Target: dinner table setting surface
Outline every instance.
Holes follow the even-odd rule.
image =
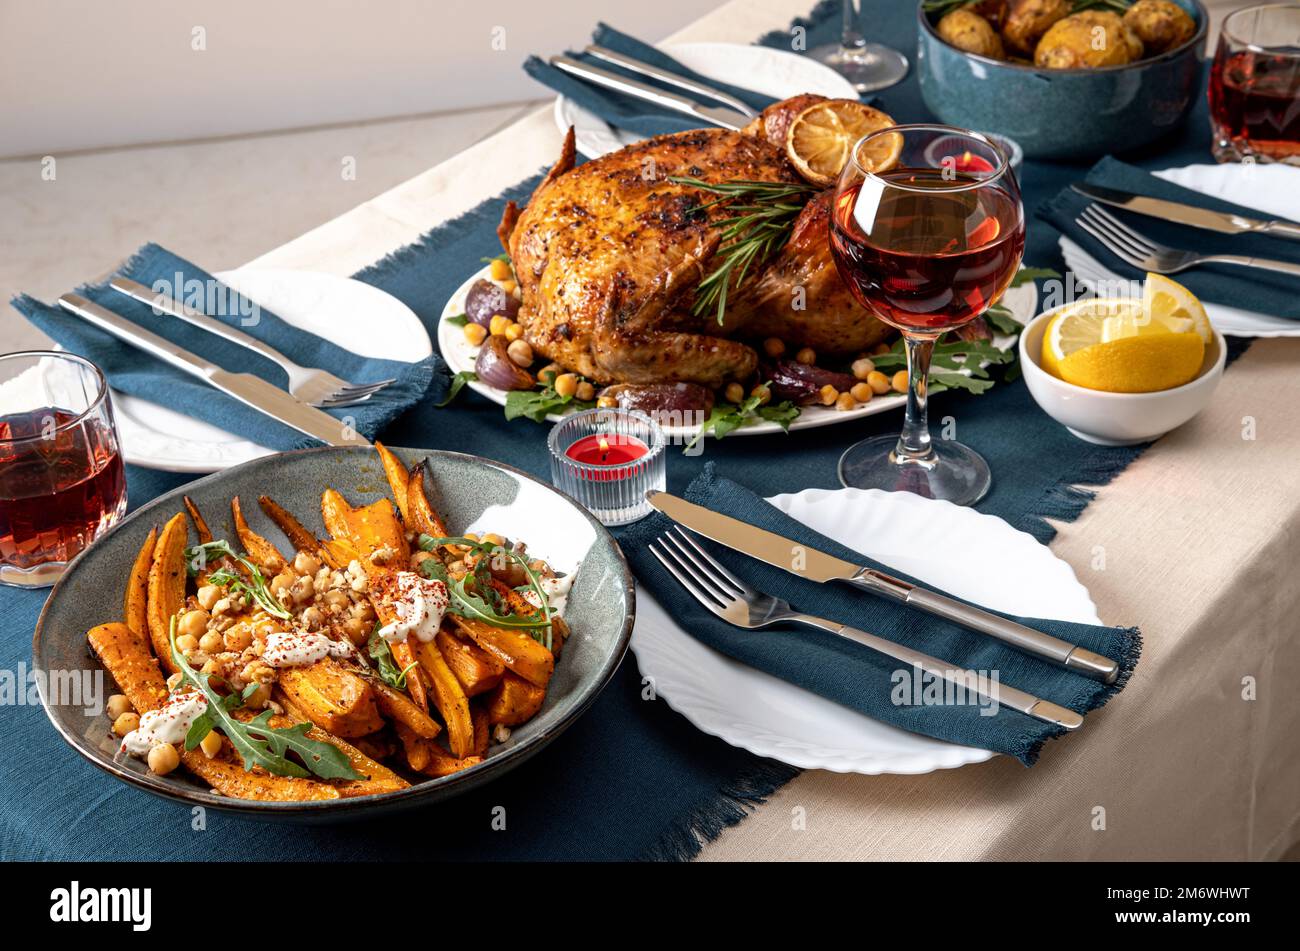
[[[1076,484],[1043,488],[993,465],[995,493],[1002,477],[1005,493],[991,510],[1039,539],[1071,567],[1097,607],[1099,644],[1123,644],[1128,656],[1119,694],[1100,690],[1080,701],[1084,727],[1039,749],[1039,734],[986,761],[914,775],[789,770],[743,803],[741,814],[704,831],[696,860],[1278,859],[1300,834],[1300,760],[1293,755],[1300,714],[1285,685],[1300,676],[1300,586],[1293,582],[1300,542],[1300,338],[1229,339],[1229,366],[1214,399],[1195,419],[1146,447],[1114,450],[1115,464],[1082,475]],[[405,301],[401,284],[419,276],[383,272],[391,255],[419,242],[434,227],[481,224],[482,203],[506,194],[523,204],[525,184],[554,163],[563,141],[551,103],[433,168],[246,264],[248,268],[300,269],[342,276],[386,275],[374,283]],[[1127,188],[1161,169],[1211,161],[1204,91],[1181,133],[1132,155],[1096,162],[1027,162],[1022,173],[1028,229],[1024,265],[1063,269],[1057,241],[1082,199],[1064,191],[1077,180]],[[801,0],[730,0],[664,41],[750,43],[759,37],[774,48],[799,25],[838,17],[837,5]],[[798,453],[800,439],[846,446],[865,435],[894,431],[898,420],[888,415],[858,423],[764,438],[774,452]],[[914,13],[869,3],[863,25],[869,39],[915,55]],[[775,492],[836,487],[835,472],[792,465],[778,485],[747,485],[746,507]],[[868,100],[903,122],[926,118],[915,74]],[[1249,272],[1234,273],[1240,305],[1287,316],[1283,282],[1257,282]],[[744,478],[728,469],[728,445],[704,444],[709,479]],[[182,485],[189,476],[149,473],[150,494]],[[415,366],[409,388],[444,370],[436,356]],[[545,429],[515,419],[512,437],[545,443]],[[562,89],[567,78],[535,59],[528,71]],[[645,546],[655,521],[615,536]],[[371,436],[397,414],[378,407]],[[636,50],[631,41],[601,26],[611,44]],[[655,567],[639,551],[631,560],[638,575]],[[392,397],[401,410],[412,403],[406,390]],[[1165,197],[1179,197],[1178,187],[1161,182]],[[1018,523],[1009,516],[1018,505],[1029,513]],[[1208,231],[1191,248],[1214,244]],[[1298,260],[1293,246],[1274,255]],[[1210,301],[1211,275],[1200,277]],[[932,408],[944,416],[941,394]]]

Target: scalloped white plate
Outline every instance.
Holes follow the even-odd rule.
[[[488,278],[491,266],[485,266],[466,280],[449,299],[439,320],[437,338],[439,350],[453,373],[473,370],[478,352],[465,338],[462,328],[448,321],[449,317],[463,314],[466,297],[471,286],[479,279]],[[802,407],[800,416],[790,425],[790,432],[849,422],[906,406],[905,394],[889,393],[847,411],[816,405]],[[1023,326],[1037,314],[1037,289],[1033,281],[1007,290],[1000,302],[1010,309],[1013,319]],[[738,435],[761,435],[783,432],[779,424],[752,418],[728,434],[728,438]],[[502,406],[506,403],[507,392],[475,380],[466,385],[475,392]],[[693,437],[698,427],[685,425],[663,427],[666,435],[673,440]],[[1014,345],[1015,337],[995,333],[993,343],[1004,350]],[[564,416],[552,413],[546,418],[551,422],[558,422]]]
[[[765,95],[782,98],[804,93],[814,93],[833,98],[857,99],[858,95],[851,83],[830,68],[806,56],[762,46],[725,43],[680,43],[667,45],[661,48],[689,69],[722,83],[747,88]],[[640,140],[642,136],[612,127],[600,117],[563,96],[558,96],[555,103],[555,120],[562,133],[572,125],[575,129],[575,143],[579,153],[594,159]]]
[[[745,750],[799,767],[867,774],[915,774],[989,760],[995,753],[944,742],[886,725],[789,683],[743,665],[703,645],[680,628],[641,586],[637,587],[638,614],[631,641],[641,674],[652,679],[657,694],[698,728]],[[997,517],[908,493],[846,489],[813,489],[768,499],[778,508],[822,534],[945,591],[993,609],[1021,615],[1100,624],[1094,603],[1070,566],[1037,541]],[[973,560],[969,553],[977,547],[984,555]]]
[[[330,274],[282,269],[245,268],[214,273],[214,277],[284,319],[287,323],[331,340],[337,345],[367,357],[416,362],[433,352],[429,334],[412,309],[385,291],[353,279]],[[146,468],[185,473],[210,473],[274,453],[270,449],[154,402],[112,390],[112,401],[125,461]]]

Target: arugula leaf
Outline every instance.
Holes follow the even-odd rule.
[[[405,690],[409,671],[418,665],[418,660],[404,668],[399,668],[395,662],[388,642],[378,634],[381,626],[377,623],[367,644],[367,653],[376,663],[380,678],[389,685],[399,690]]]
[[[1018,287],[1028,282],[1046,278],[1061,278],[1060,273],[1049,268],[1022,267],[1012,279],[1009,286]]]
[[[456,315],[452,315],[444,318],[444,322],[462,328],[468,323],[468,317],[464,314],[460,314]]]
[[[508,263],[512,263],[508,252],[504,252],[492,257],[481,257],[480,259],[481,263],[489,264],[495,261],[504,261]]]
[[[419,567],[426,577],[435,577],[447,584],[449,595],[449,612],[462,617],[478,619],[497,626],[519,628],[529,630],[532,636],[550,649],[552,645],[552,614],[548,598],[537,574],[530,566],[527,558],[517,552],[500,546],[488,545],[463,537],[448,537],[436,538],[422,533],[416,542],[422,550],[432,552],[444,545],[467,546],[484,555],[475,568],[488,566],[489,559],[504,555],[520,566],[529,580],[528,588],[536,594],[541,607],[543,619],[535,622],[501,611],[494,589],[485,583],[485,590],[494,601],[490,606],[481,595],[468,591],[465,585],[469,575],[457,581],[450,579],[443,565],[435,558],[425,559]]]
[[[538,389],[532,390],[513,390],[507,393],[504,415],[508,421],[521,417],[540,423],[545,422],[548,414],[561,412],[569,408],[587,409],[595,406],[594,402],[579,400],[574,396],[561,396],[552,385],[548,384]]]
[[[188,573],[194,577],[202,567],[223,557],[231,558],[243,566],[248,572],[249,580],[245,581],[228,568],[223,567],[211,573],[208,580],[213,584],[227,587],[233,591],[246,593],[267,613],[284,620],[291,619],[291,614],[270,591],[266,580],[258,567],[248,559],[238,555],[226,540],[222,539],[187,548],[184,553]]]
[[[1016,321],[1010,309],[1000,304],[994,304],[985,312],[984,316],[990,325],[1000,333],[1011,335],[1018,334],[1022,328],[1020,323]]]
[[[435,408],[442,408],[447,406],[454,400],[466,383],[471,382],[476,382],[478,379],[476,372],[472,371],[460,371],[454,375],[450,384],[447,395],[441,402],[435,404]]]
[[[187,750],[193,750],[212,729],[219,728],[240,755],[246,771],[260,767],[275,775],[305,778],[313,774],[326,779],[335,778],[358,779],[364,778],[352,768],[345,755],[331,744],[310,739],[304,735],[310,724],[299,724],[287,729],[270,727],[264,720],[269,720],[270,710],[246,724],[235,718],[233,713],[258,686],[252,683],[242,694],[220,695],[211,687],[209,675],[193,669],[175,644],[176,619],[172,617],[169,630],[169,641],[172,658],[183,678],[198,688],[208,702],[206,712],[198,718],[187,733],[185,744]],[[300,755],[306,768],[284,757],[288,749]]]
[[[696,434],[683,450],[688,451],[710,431],[720,440],[750,419],[758,418],[779,423],[785,430],[801,414],[801,409],[790,401],[784,401],[780,403],[763,405],[759,394],[752,394],[739,404],[717,403]]]
[[[774,422],[781,426],[784,430],[788,431],[790,426],[801,414],[801,409],[791,401],[784,401],[777,404],[769,404],[758,409],[758,416],[766,421]]]

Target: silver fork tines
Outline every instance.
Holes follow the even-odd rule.
[[[732,625],[747,629],[757,629],[783,622],[790,622],[810,626],[853,641],[910,666],[918,667],[928,673],[970,689],[971,681],[961,669],[949,663],[859,629],[796,611],[785,601],[759,591],[737,577],[714,558],[683,529],[675,527],[650,543],[649,550],[663,566],[703,607]],[[974,688],[981,697],[995,704],[1004,704],[1042,721],[1070,730],[1082,725],[1082,717],[1074,711],[999,682]]]
[[[1161,274],[1174,274],[1203,263],[1220,263],[1256,268],[1300,276],[1300,266],[1290,262],[1227,254],[1204,255],[1164,245],[1145,236],[1107,210],[1096,204],[1089,204],[1076,219],[1076,223],[1112,253],[1134,268]]]

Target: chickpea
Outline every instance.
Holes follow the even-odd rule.
[[[514,339],[507,348],[507,355],[512,362],[523,368],[529,368],[535,360],[533,350],[527,341],[520,339]]]
[[[774,337],[769,337],[763,341],[763,348],[766,355],[770,358],[776,359],[782,356],[786,351],[786,345],[781,339]]]
[[[802,348],[797,353],[795,358],[798,363],[811,366],[816,363],[816,352],[811,348]]]
[[[176,769],[180,763],[180,759],[175,747],[170,744],[162,744],[151,749],[147,758],[148,765],[151,771],[159,775],[165,775]]]
[[[337,607],[341,607],[347,604],[349,599],[346,593],[341,590],[332,590],[325,593],[324,598],[325,603]],[[413,557],[413,561],[417,565],[431,556],[428,552],[419,551]]]
[[[489,333],[493,336],[501,336],[505,334],[507,327],[514,322],[507,316],[500,314],[496,314],[491,317],[489,323]]]
[[[221,615],[232,609],[234,603],[234,599],[227,597],[223,597],[217,601],[212,610],[213,617]]]
[[[908,389],[908,375],[906,370],[899,370],[893,376],[891,382],[892,388],[899,393],[906,393]]]
[[[260,683],[258,687],[245,699],[244,704],[251,709],[259,710],[264,708],[270,699],[271,693],[271,685],[268,683]]]
[[[235,652],[241,652],[249,647],[252,641],[252,632],[245,625],[236,625],[226,632],[223,639],[225,650]]]
[[[508,294],[515,295],[518,290],[518,285],[516,281],[508,277],[507,279],[500,282],[500,286]]]
[[[857,402],[850,393],[843,393],[837,399],[835,403],[836,409],[840,411],[846,411],[854,409],[857,405]]]
[[[737,382],[732,382],[727,385],[724,391],[724,397],[726,401],[735,404],[740,404],[745,399],[745,391],[743,386]]]
[[[213,760],[221,751],[223,744],[222,736],[214,730],[211,730],[203,739],[200,743],[200,748],[206,757]]]
[[[516,322],[511,324],[507,327],[504,335],[508,341],[512,342],[520,340],[524,332],[522,326]]]
[[[495,281],[500,282],[512,279],[512,272],[510,263],[506,260],[501,258],[494,258],[490,265],[490,278]]]
[[[556,379],[564,372],[562,367],[555,363],[550,363],[541,370],[538,374],[538,380],[543,383],[553,385]]]
[[[480,324],[470,322],[464,326],[463,331],[466,341],[472,346],[477,347],[482,345],[488,336],[488,330]]]
[[[851,369],[855,378],[860,381],[865,381],[870,373],[875,370],[875,363],[868,357],[861,357],[853,362]]]
[[[467,532],[460,536],[470,542],[478,543],[480,541],[480,537],[478,533]]]
[[[880,395],[889,391],[890,387],[890,382],[888,377],[882,372],[873,370],[869,373],[865,382],[868,384],[875,394]]]
[[[353,617],[346,620],[342,626],[346,635],[353,643],[359,646],[364,640],[368,639],[369,630],[371,625],[364,619],[359,617]]]
[[[133,708],[128,698],[121,694],[116,694],[109,697],[106,706],[106,711],[111,720],[115,720],[125,713],[131,712]]]
[[[204,661],[200,672],[210,675],[221,673],[221,666],[219,662],[213,658],[209,658]]]
[[[180,619],[177,626],[177,635],[188,635],[196,638],[201,637],[206,630],[211,617],[206,610],[198,609],[186,612]]]
[[[282,597],[286,591],[290,588],[296,579],[295,575],[286,568],[272,579],[269,586],[273,594],[277,597]]]
[[[215,632],[207,632],[199,640],[198,645],[200,649],[206,653],[211,654],[220,652],[224,646],[224,639],[222,635]]]
[[[828,384],[821,387],[819,393],[819,399],[822,405],[829,406],[835,403],[840,395],[839,391],[832,385]]]
[[[596,405],[601,408],[617,408],[619,405],[618,397],[610,395],[602,395],[596,400]]]
[[[557,393],[563,397],[571,397],[575,395],[578,387],[578,378],[576,374],[570,373],[565,373],[558,376],[554,379],[553,386]]]
[[[317,558],[305,551],[301,551],[296,554],[293,564],[296,571],[301,575],[315,575],[321,570],[322,566],[320,562]]]
[[[115,718],[112,727],[114,733],[119,736],[123,736],[139,728],[140,722],[139,716],[133,711],[128,711],[121,714]]]
[[[289,594],[297,605],[304,604],[312,598],[315,592],[314,587],[314,580],[309,576],[304,575],[295,580],[290,587]]]
[[[890,348],[888,344],[883,343],[879,343],[872,348],[870,352],[871,356],[881,355],[889,352]]]
[[[595,395],[595,389],[593,384],[587,381],[583,381],[578,384],[575,394],[576,398],[581,401],[588,402],[594,399]]]
[[[488,533],[483,535],[481,540],[482,544],[494,547],[505,547],[506,543],[506,539],[495,533]]]
[[[850,394],[860,403],[869,403],[874,396],[874,392],[869,384],[865,382],[860,382],[851,387]]]
[[[306,609],[301,616],[302,623],[305,628],[310,631],[316,630],[324,623],[325,617],[323,612],[317,606],[311,606]]]
[[[216,603],[223,596],[224,591],[221,587],[209,584],[199,587],[196,595],[196,599],[203,609],[210,612]]]
[[[199,649],[199,642],[197,638],[192,635],[187,634],[176,637],[175,641],[177,649],[184,655]]]

